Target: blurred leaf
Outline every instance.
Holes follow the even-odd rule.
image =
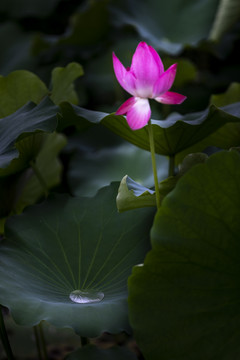
[[[195,167],[179,180],[175,188],[164,200],[156,216],[151,233],[153,250],[148,253],[143,267],[135,267],[132,275],[129,280],[129,292],[130,320],[139,346],[146,360],[186,359],[191,360],[213,359],[224,360],[237,358],[240,350],[237,333],[239,328],[239,308],[238,304],[239,292],[238,286],[240,273],[239,262],[240,249],[239,244],[240,225],[239,218],[240,207],[239,202],[240,158],[238,153],[234,151],[229,153],[223,152],[211,156],[206,163]]]
[[[0,117],[2,118],[9,115],[13,113],[28,102],[31,101],[37,104],[48,94],[48,90],[45,84],[34,74],[28,71],[24,70],[17,70],[4,77],[0,75]]]
[[[6,218],[12,214],[21,213],[26,206],[33,204],[43,196],[45,195],[45,190],[30,165],[30,161],[34,161],[35,165],[40,173],[45,183],[45,186],[49,189],[58,184],[59,184],[61,178],[62,166],[57,157],[62,148],[66,145],[66,140],[63,135],[54,133],[53,134],[37,133],[22,139],[19,143],[20,159],[15,159],[12,161],[11,166],[16,161],[13,167],[13,175],[0,177],[0,218]],[[26,169],[23,171],[17,172],[16,164],[21,170]]]
[[[68,174],[68,180],[71,191],[74,195],[79,195],[92,196],[102,187],[108,185],[113,181],[120,181],[125,174],[127,173],[137,181],[149,187],[153,185],[154,181],[152,173],[152,168],[151,157],[149,153],[132,145],[124,141],[119,143],[115,140],[113,143],[109,143],[112,138],[115,139],[115,135],[105,128],[98,125],[79,135],[69,139],[69,147],[74,154],[70,160]],[[168,162],[166,158],[157,155],[158,173],[159,178],[166,178]],[[103,139],[100,144],[98,138]]]
[[[66,144],[66,138],[60,134],[54,133],[52,134],[44,134],[44,141],[40,150],[35,159],[35,165],[40,173],[48,189],[49,189],[59,184],[61,179],[62,165],[57,157],[59,153]],[[20,213],[27,205],[34,204],[40,197],[44,195],[44,190],[41,185],[36,175],[32,170],[28,175],[26,181],[20,192],[16,192],[16,202],[14,206],[14,212]]]
[[[229,105],[240,101],[240,84],[238,83],[233,83],[228,87],[227,91],[222,94],[212,95],[210,101],[211,104],[215,104],[214,105],[219,107]]]
[[[164,57],[163,62],[164,64],[164,68],[167,69],[173,64],[177,63],[178,64],[178,68],[174,82],[174,88],[176,87],[180,87],[184,85],[189,82],[191,82],[196,79],[197,75],[197,69],[196,67],[190,60],[182,58],[175,58],[173,59]]]
[[[100,41],[106,36],[109,29],[109,17],[108,12],[106,6],[107,0],[99,0],[97,1],[87,2],[79,8],[79,12],[77,12],[72,16],[69,30],[67,32],[64,36],[59,39],[59,43],[76,44],[76,45],[89,46],[95,44],[99,44]]]
[[[146,252],[149,248],[149,230],[152,223],[153,215],[152,209],[144,209],[133,211],[129,214],[118,214],[116,207],[115,199],[119,184],[115,183],[103,189],[93,198],[73,198],[67,195],[54,196],[39,205],[28,207],[22,215],[11,217],[6,224],[6,239],[0,243],[0,303],[9,308],[16,323],[31,326],[44,319],[58,327],[71,327],[79,334],[86,337],[96,337],[104,331],[116,333],[124,330],[129,332],[127,305],[127,279],[131,271],[132,266],[143,261]],[[96,299],[97,294],[104,295],[101,301],[92,302],[87,298],[85,303],[76,303],[70,299],[70,295],[74,290],[88,291]]]
[[[27,136],[37,131],[41,131],[50,132],[54,131],[57,125],[57,121],[56,114],[58,110],[58,107],[54,105],[47,97],[40,104],[36,106],[32,103],[29,103],[18,110],[14,113],[0,120],[0,167],[5,169],[3,171],[1,168],[1,175],[6,175],[8,172],[7,168],[13,159],[17,158],[19,156],[19,152],[16,147],[16,142],[22,138]]]
[[[33,0],[35,1],[27,0],[20,0],[22,1],[14,0],[1,0],[0,5],[0,12],[9,14],[8,15],[8,16],[17,18],[26,17],[43,17],[49,15],[56,7],[60,0]]]
[[[167,2],[152,0],[146,2],[143,0],[123,0],[119,1],[113,0],[111,7],[114,23],[119,26],[131,26],[135,28],[141,38],[147,41],[158,50],[162,50],[168,53],[175,54],[179,53],[185,44],[195,44],[199,41],[207,37],[212,24],[218,3],[218,0],[203,1],[199,0],[192,1],[174,0]]]
[[[226,33],[240,18],[240,4],[238,0],[220,0],[219,3],[214,22],[210,32],[209,39],[215,41],[216,41],[220,40],[224,33]]]
[[[81,65],[75,62],[68,64],[65,68],[61,67],[57,67],[53,69],[52,74],[52,84],[51,99],[57,106],[60,102],[64,101],[68,101],[74,104],[78,104],[78,97],[73,84],[74,80],[83,75],[83,70]]]
[[[65,358],[65,360],[137,360],[137,356],[132,352],[126,348],[118,346],[119,347],[114,347],[106,349],[102,349],[98,348],[94,345],[88,345],[83,347],[72,353]]]
[[[17,69],[27,69],[31,68],[34,62],[30,55],[31,51],[31,44],[33,36],[30,32],[26,33],[22,31],[21,27],[14,23],[7,22],[0,25],[0,47],[5,50],[0,52],[0,74],[5,75]],[[2,4],[1,0],[0,4]]]

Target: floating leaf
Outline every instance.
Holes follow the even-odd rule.
[[[137,356],[132,352],[126,348],[118,346],[106,349],[102,349],[98,348],[94,345],[88,345],[81,348],[67,356],[65,360],[137,360]]]
[[[132,275],[129,280],[129,293],[130,319],[138,343],[146,360],[159,360],[186,359],[193,360],[212,359],[225,360],[237,358],[240,351],[239,340],[237,335],[240,323],[239,316],[239,284],[240,268],[239,263],[240,249],[239,242],[240,226],[239,217],[240,207],[239,203],[240,193],[239,183],[240,179],[240,156],[236,151],[228,152],[224,151],[211,156],[205,164],[198,165],[189,171],[180,179],[175,188],[164,200],[156,216],[151,233],[153,250],[148,253],[143,267],[135,267]]]
[[[19,156],[19,153],[15,145],[15,144],[20,137],[26,136],[37,131],[53,132],[56,128],[57,124],[56,112],[57,114],[58,108],[46,97],[37,107],[34,103],[29,103],[18,110],[14,113],[0,120],[0,168],[6,168],[11,162],[11,161]]]
[[[88,337],[96,337],[104,331],[117,333],[123,330],[130,331],[128,323],[127,296],[127,279],[131,271],[132,266],[143,261],[146,252],[149,248],[149,230],[152,223],[153,213],[152,209],[144,209],[133,211],[129,214],[119,214],[116,208],[115,199],[119,183],[115,183],[110,186],[102,189],[94,198],[73,198],[66,195],[56,196],[39,205],[28,207],[23,214],[10,218],[6,224],[6,240],[1,242],[0,255],[0,303],[10,308],[12,316],[17,323],[23,325],[33,325],[42,320],[46,320],[56,326],[63,327],[72,327],[78,334]]]
[[[78,104],[78,97],[73,84],[74,80],[83,75],[83,70],[81,65],[75,62],[68,64],[65,68],[61,67],[56,67],[52,72],[52,85],[51,98],[53,102],[57,105],[64,101],[68,101],[74,104]]]

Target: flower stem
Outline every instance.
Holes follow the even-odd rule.
[[[169,163],[168,176],[173,176],[175,175],[174,171],[175,167],[175,156],[173,155],[172,154],[169,158]]]
[[[43,355],[43,359],[46,360],[48,360],[47,350],[46,343],[44,335],[43,327],[42,326],[42,322],[40,322],[38,326],[39,330],[40,338],[42,346]]]
[[[37,348],[38,356],[39,360],[42,360],[41,348],[40,343],[38,331],[38,327],[36,326],[33,327],[35,339]]]
[[[0,304],[0,337],[8,360],[14,360],[14,358],[9,341],[7,333],[4,322],[2,311],[2,307]]]
[[[48,192],[48,188],[46,183],[34,161],[30,161],[30,165],[32,168],[37,178],[43,189],[45,197],[47,198],[49,193]]]
[[[156,160],[155,156],[155,152],[154,139],[152,126],[151,119],[150,119],[148,123],[148,127],[149,139],[151,155],[152,162],[152,166],[154,178],[155,188],[156,199],[157,209],[161,208],[160,207],[160,196],[158,180],[157,173]]]

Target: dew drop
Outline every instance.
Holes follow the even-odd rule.
[[[70,293],[69,297],[74,303],[85,304],[89,303],[100,302],[104,297],[104,293],[100,291],[92,290],[85,290],[87,291],[81,290],[75,290]]]

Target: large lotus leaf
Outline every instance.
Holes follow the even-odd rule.
[[[72,353],[65,358],[65,360],[137,360],[137,356],[132,352],[126,348],[124,347],[116,346],[111,348],[105,349],[100,349],[93,345],[88,345],[83,347]]]
[[[153,210],[143,209],[134,211],[129,214],[118,214],[116,207],[115,199],[119,184],[114,182],[111,186],[104,188],[93,198],[73,198],[67,195],[56,196],[39,205],[28,207],[23,214],[10,218],[6,224],[6,240],[1,243],[0,254],[0,303],[10,308],[13,317],[17,323],[24,325],[33,325],[42,320],[46,320],[54,325],[61,327],[71,327],[82,336],[94,337],[105,331],[117,333],[123,330],[129,331],[127,301],[127,279],[131,271],[132,266],[142,261],[149,247],[149,232],[153,217]],[[71,300],[69,296],[74,290],[87,291],[88,294],[77,295]],[[77,299],[83,303],[76,303]]]
[[[27,0],[20,0],[22,1],[14,0],[1,0],[0,5],[0,12],[5,13],[7,13],[9,16],[18,18],[25,17],[43,17],[49,15],[54,9],[60,1],[61,0],[33,0],[35,1]]]
[[[164,155],[175,155],[192,146],[216,131],[227,123],[236,122],[240,122],[240,102],[220,108],[218,108],[213,105],[204,111],[185,115],[181,115],[177,113],[173,113],[165,120],[152,120],[155,143],[155,149],[156,153]],[[85,125],[86,120],[94,124],[101,122],[105,126],[118,135],[142,149],[149,150],[149,139],[147,126],[139,130],[133,131],[130,129],[124,117],[122,116],[87,110],[73,105],[72,107],[74,115],[73,120],[76,123],[79,118],[79,124]],[[68,117],[68,121],[72,124],[72,118]],[[61,106],[67,107],[64,102]],[[215,146],[214,143],[209,145]],[[201,151],[201,148],[196,151]],[[67,111],[68,115],[71,113]]]
[[[4,77],[0,75],[0,119],[13,113],[28,102],[31,101],[37,104],[48,94],[48,90],[45,84],[34,74],[28,71],[24,70],[17,70]]]
[[[74,89],[73,81],[79,77],[83,75],[83,70],[81,65],[75,62],[68,64],[65,68],[61,67],[56,67],[52,72],[52,85],[51,98],[53,102],[57,105],[63,101],[68,101],[74,104],[78,104],[78,97],[76,92]]]
[[[24,136],[27,136],[37,131],[51,132],[55,130],[57,125],[57,120],[56,115],[58,111],[58,107],[53,104],[47,97],[37,106],[33,103],[29,103],[18,110],[14,113],[0,120],[0,168],[6,168],[11,162],[11,161],[19,156],[19,152],[15,145],[17,141]]]
[[[189,0],[188,1],[180,0],[164,1],[151,0],[147,2],[143,0],[125,0],[123,1],[112,1],[112,8],[114,23],[121,25],[133,26],[137,31],[142,39],[148,41],[155,47],[170,53],[176,53],[180,51],[183,45],[188,44],[194,44],[207,37],[212,25],[219,0],[204,1],[200,0],[193,1]]]
[[[143,267],[135,267],[129,282],[129,292],[130,320],[138,343],[146,360],[159,360],[186,359],[191,360],[214,359],[222,360],[237,359],[240,353],[240,349],[238,332],[240,324],[239,300],[240,252],[240,224],[239,220],[240,206],[239,200],[240,196],[240,158],[239,153],[224,151],[211,156],[206,163],[194,167],[180,179],[175,188],[164,200],[156,216],[151,233],[153,250],[148,253]]]

